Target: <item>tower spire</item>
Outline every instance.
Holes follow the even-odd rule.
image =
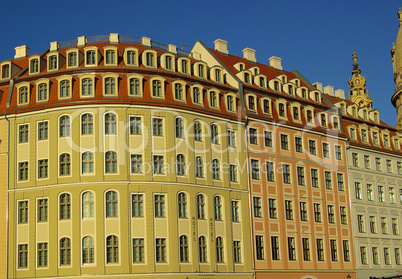
[[[402,133],[402,74],[402,27],[401,29],[402,21],[402,10],[400,7],[398,13],[397,11],[397,16],[399,24],[399,28],[395,44],[394,42],[391,51],[391,55],[393,66],[394,80],[396,87],[395,91],[391,99],[392,103],[397,110],[397,119],[395,128],[399,130],[400,133]]]
[[[352,78],[349,78],[348,82],[350,87],[349,98],[352,102],[356,103],[360,107],[367,107],[370,111],[372,107],[372,98],[370,97],[366,88],[366,78],[363,76],[361,76],[361,71],[359,67],[359,64],[357,60],[357,52],[352,52],[353,59],[353,63]]]

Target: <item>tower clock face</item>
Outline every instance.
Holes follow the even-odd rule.
[[[359,85],[360,83],[360,79],[356,79],[355,82],[356,85]]]

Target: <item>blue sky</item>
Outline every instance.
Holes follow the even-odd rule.
[[[373,0],[338,0],[334,1],[322,0],[241,1],[237,0],[227,1],[184,1],[180,0],[170,1],[151,0],[145,1],[85,1],[31,1],[9,1],[3,0],[0,4],[2,21],[8,28],[3,28],[0,49],[0,61],[11,59],[14,55],[14,47],[25,44],[29,46],[31,54],[42,52],[48,48],[51,41],[67,41],[83,35],[87,36],[104,35],[114,32],[124,35],[139,37],[146,36],[157,42],[165,44],[174,44],[180,47],[182,43],[192,46],[198,39],[211,48],[215,39],[220,38],[229,42],[228,49],[231,54],[242,56],[242,50],[247,47],[255,49],[257,61],[268,64],[268,58],[274,55],[282,58],[282,64],[285,70],[297,70],[313,83],[317,81],[338,88],[349,90],[347,82],[352,70],[352,52],[356,50],[362,73],[367,79],[367,87],[374,100],[373,107],[380,110],[381,119],[394,127],[396,119],[396,110],[392,105],[390,99],[395,89],[390,54],[390,50],[398,32],[398,22],[396,14],[402,1],[390,0],[385,1]]]

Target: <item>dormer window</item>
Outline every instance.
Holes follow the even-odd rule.
[[[387,147],[389,147],[389,136],[387,135],[383,135],[384,142],[384,146]]]
[[[284,76],[282,76],[282,83],[286,83],[286,80]]]
[[[285,117],[285,108],[284,104],[280,103],[278,106],[279,114],[279,116],[284,117]]]
[[[42,83],[38,85],[38,90],[37,95],[38,93],[37,100],[38,101],[46,101],[48,97],[48,88],[47,83]]]
[[[339,121],[337,117],[334,117],[333,120],[333,129],[338,130],[339,128]]]
[[[32,59],[30,63],[30,73],[38,73],[39,71],[39,59],[35,58],[37,59]]]
[[[313,114],[311,110],[307,110],[307,122],[309,123],[313,123]]]
[[[198,65],[198,69],[199,77],[201,78],[205,78],[204,70],[205,71],[204,65],[200,64]]]
[[[327,125],[326,119],[326,115],[325,114],[321,114],[321,126],[326,127]]]
[[[280,91],[279,86],[279,82],[278,81],[274,81],[274,90],[278,92]]]
[[[295,80],[295,84],[298,88],[299,86],[299,81],[297,80]]]
[[[372,136],[373,138],[373,143],[377,145],[378,145],[378,133],[377,132],[373,132]]]
[[[267,114],[271,113],[270,112],[270,105],[269,100],[263,100],[263,112]]]
[[[396,137],[394,140],[394,147],[395,149],[399,149],[399,141]]]
[[[53,70],[57,69],[57,55],[51,55],[49,58],[49,70]]]
[[[352,140],[355,140],[356,138],[356,130],[354,128],[350,128],[350,136]]]
[[[244,65],[243,64],[239,64],[239,71],[243,71],[244,69]]]
[[[127,64],[130,65],[135,65],[136,63],[136,52],[132,50],[128,50],[130,51],[127,51]]]
[[[115,55],[115,51],[113,50],[107,50],[106,53],[106,64],[108,65],[112,65],[116,64]]]
[[[367,111],[365,110],[363,110],[363,116],[364,120],[367,120]]]
[[[341,114],[345,114],[345,104],[341,104],[340,106]]]
[[[307,94],[306,89],[302,89],[302,98],[306,99],[307,98]]]
[[[146,66],[150,67],[154,67],[155,65],[154,60],[155,58],[154,53],[150,52],[147,52],[146,55]]]
[[[28,88],[27,86],[23,86],[19,88],[19,102],[20,104],[24,104],[28,103]]]
[[[193,102],[196,104],[200,104],[201,102],[200,89],[197,87],[193,87]]]
[[[367,133],[367,131],[365,130],[361,130],[362,140],[364,142],[368,142]]]
[[[319,93],[317,92],[315,92],[315,100],[316,102],[320,102]]]
[[[4,65],[2,67],[2,79],[9,78],[10,78],[10,65],[8,64]]]
[[[293,119],[295,120],[299,120],[299,108],[297,107],[293,107]]]
[[[181,61],[182,73],[187,74],[188,72],[188,62],[187,60],[183,60]]]
[[[213,91],[211,91],[210,94],[210,107],[216,108],[217,106],[217,93]]]
[[[260,77],[259,79],[260,87],[265,87],[265,81],[263,77]]]
[[[248,73],[244,73],[244,82],[246,83],[250,83],[250,77]]]
[[[173,58],[170,56],[166,56],[165,59],[165,66],[167,70],[173,70]]]
[[[255,105],[254,96],[249,96],[248,99],[249,105],[249,109],[251,110],[255,110]]]
[[[182,84],[176,83],[175,86],[175,99],[178,100],[183,100],[183,88]]]
[[[95,50],[88,50],[86,53],[86,65],[95,65],[96,63],[96,54]]]
[[[215,81],[218,82],[222,82],[221,74],[221,70],[219,69],[215,69]]]
[[[227,99],[227,105],[228,111],[234,111],[234,105],[233,96],[229,95],[228,94],[226,101]]]
[[[356,109],[354,106],[352,109],[352,116],[355,117],[356,117]]]
[[[68,60],[67,58],[68,67],[76,67],[78,62],[77,62],[78,60],[77,56],[77,52],[70,52],[70,54],[69,52],[67,56]]]
[[[379,122],[378,113],[374,113],[374,120],[377,124]]]
[[[255,76],[258,75],[258,69],[256,67],[254,70],[254,74]]]
[[[290,95],[294,95],[293,91],[293,87],[290,85],[289,84],[288,89]]]

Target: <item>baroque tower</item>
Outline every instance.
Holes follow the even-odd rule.
[[[401,103],[402,91],[402,31],[401,27],[402,19],[402,10],[400,7],[397,14],[399,21],[399,29],[396,40],[391,50],[391,56],[393,64],[394,77],[394,81],[396,85],[396,88],[391,100],[393,104],[397,110],[397,119],[395,128],[402,132],[402,101]]]
[[[373,101],[371,97],[369,97],[368,91],[366,88],[366,80],[365,76],[361,76],[361,71],[359,67],[359,64],[357,60],[357,53],[353,51],[353,63],[352,78],[349,78],[348,83],[350,87],[349,99],[356,104],[361,108],[365,107],[371,110]]]

